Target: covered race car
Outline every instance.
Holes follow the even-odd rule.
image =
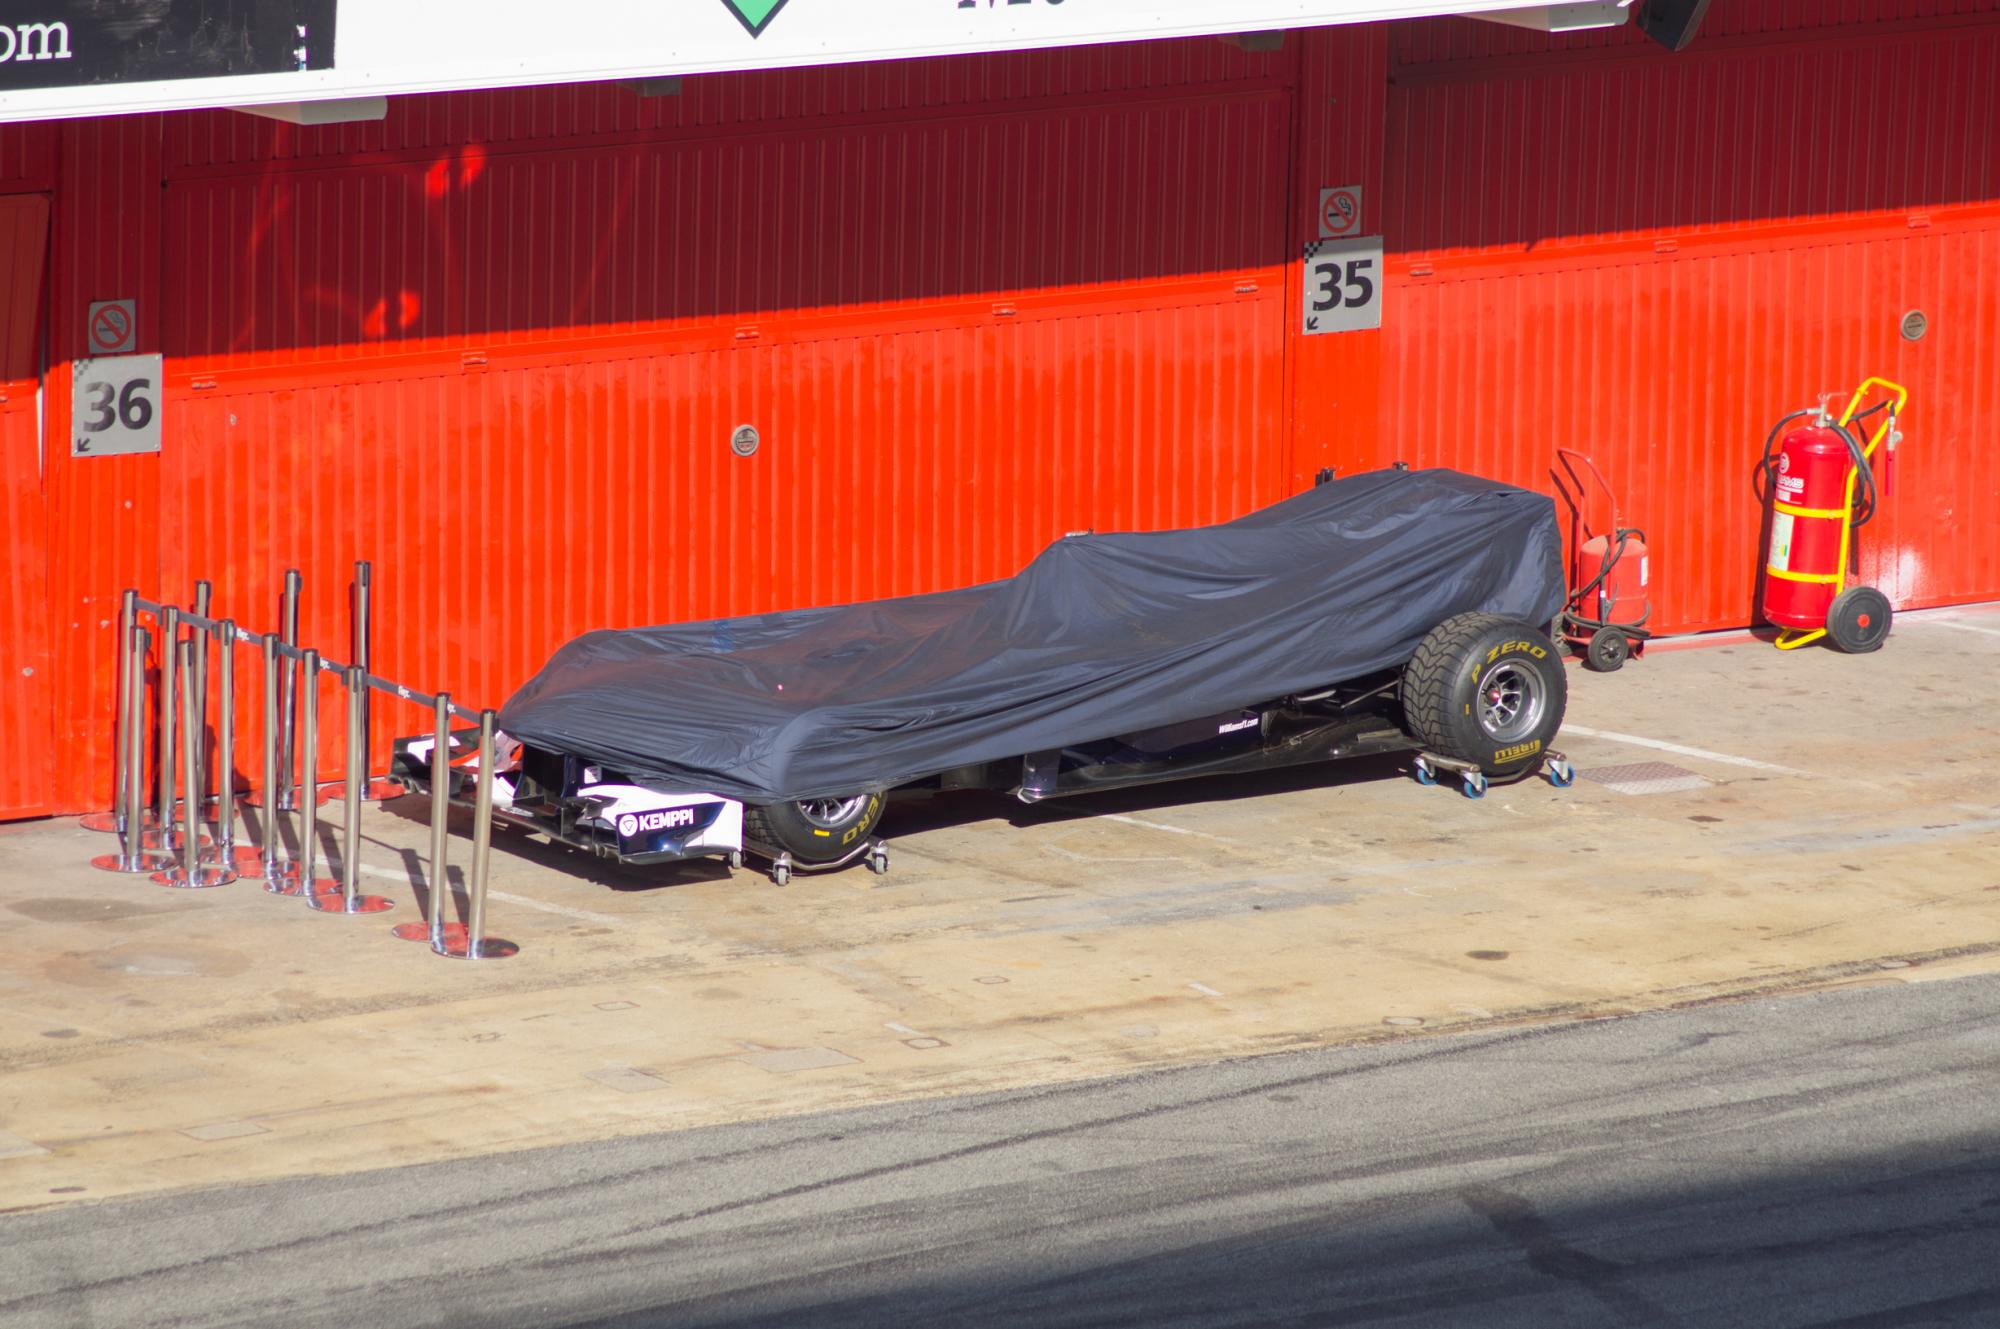
[[[1413,751],[1420,780],[1453,771],[1469,795],[1543,769],[1567,784],[1568,766],[1549,748],[1563,717],[1567,680],[1544,630],[1564,602],[1557,523],[1551,498],[1446,470],[1392,470],[1337,480],[1222,525],[1182,531],[1074,535],[1055,542],[1014,578],[950,592],[705,622],[589,633],[564,646],[499,714],[505,741],[495,767],[495,816],[628,864],[759,852],[782,883],[795,870],[887,861],[876,830],[889,790],[981,788],[1026,800],[1391,751]],[[427,737],[398,743],[397,774],[426,789],[435,763]]]

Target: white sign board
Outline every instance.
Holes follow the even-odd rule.
[[[301,69],[201,78],[159,78],[156,71],[96,75],[55,88],[1,80],[0,121],[188,108],[285,104],[448,90],[632,79],[745,69],[806,67],[864,61],[1271,31],[1480,11],[1540,8],[1540,0],[1260,0],[563,0],[338,0],[332,58],[326,65],[322,31],[316,30]],[[56,20],[51,27],[48,71],[69,59],[81,65],[99,59],[90,24]],[[98,12],[83,0],[68,0],[83,14]]]
[[[1361,226],[1362,186],[1355,185],[1321,189],[1318,223],[1320,239],[1341,239],[1357,234]]]
[[[1384,250],[1382,236],[1309,241],[1304,248],[1302,332],[1307,335],[1373,329],[1381,327],[1382,277]]]
[[[153,354],[84,359],[73,362],[72,428],[72,457],[83,457],[160,452],[160,393],[164,357]]]

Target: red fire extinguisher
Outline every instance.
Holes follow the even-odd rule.
[[[1854,532],[1874,517],[1880,496],[1872,461],[1885,442],[1884,484],[1899,440],[1897,417],[1908,400],[1905,388],[1871,377],[1855,393],[1837,419],[1826,406],[1794,412],[1780,420],[1767,439],[1763,462],[1772,511],[1763,600],[1763,617],[1780,628],[1779,649],[1792,649],[1826,637],[1844,652],[1863,653],[1879,648],[1890,629],[1893,612],[1887,597],[1874,587],[1845,585]],[[1887,413],[1866,445],[1859,438],[1870,416]],[[1859,406],[1877,387],[1893,394],[1864,411]]]

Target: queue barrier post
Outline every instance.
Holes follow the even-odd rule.
[[[207,632],[198,625],[192,625],[193,658],[192,681],[195,723],[185,729],[183,741],[193,747],[195,779],[186,796],[196,799],[197,821],[208,806],[208,750],[207,746],[208,668],[209,641]],[[212,581],[197,579],[192,604],[193,614],[200,619],[209,618],[213,592]]]
[[[282,854],[281,813],[277,799],[280,696],[278,641],[273,633],[259,637],[263,677],[263,744],[259,807],[263,843],[261,848],[260,871],[266,892],[279,895],[298,895],[303,893],[296,859]]]
[[[463,934],[454,938],[447,932],[442,945],[433,943],[433,952],[450,957],[475,960],[509,958],[519,953],[516,943],[484,937],[484,910],[490,862],[495,746],[496,711],[484,709],[480,712],[478,762],[476,781],[473,855],[468,886],[468,917]]]
[[[182,638],[179,609],[167,604],[158,613],[159,632],[158,651],[160,664],[156,703],[156,805],[153,815],[154,827],[144,834],[146,848],[169,852],[178,851],[180,832],[176,829],[175,798],[179,696],[176,661]]]
[[[131,690],[127,673],[130,661],[130,645],[137,614],[137,591],[127,588],[121,595],[116,641],[116,709],[111,802],[108,811],[88,813],[79,819],[79,825],[85,830],[123,834],[126,822],[125,775],[128,744],[127,736],[133,721],[131,713]]]
[[[183,787],[179,805],[182,815],[177,866],[154,873],[151,879],[156,884],[176,889],[209,889],[235,881],[235,874],[225,866],[206,863],[202,857],[203,844],[199,829],[199,801],[196,789],[198,774],[194,741],[182,741],[180,771]],[[191,730],[196,722],[194,666],[195,644],[191,639],[178,642],[172,662],[163,660],[163,672],[179,672],[182,728]],[[166,805],[171,808],[175,774],[170,770],[161,771],[161,781]]]
[[[372,564],[367,559],[355,562],[353,586],[352,661],[367,675],[372,671]],[[408,791],[394,779],[372,777],[372,697],[364,686],[361,709],[361,741],[358,758],[363,773],[364,797],[371,801],[388,801],[402,796]]]
[[[400,939],[429,942],[433,950],[441,950],[446,944],[448,930],[464,931],[463,924],[446,920],[452,897],[449,881],[448,842],[451,772],[450,761],[451,744],[450,725],[452,709],[449,693],[438,693],[433,699],[433,741],[430,760],[430,856],[427,871],[429,921],[401,924],[391,930]]]
[[[150,874],[169,865],[172,860],[147,848],[145,841],[147,813],[143,792],[143,720],[145,689],[145,663],[151,634],[134,619],[123,640],[121,678],[122,693],[120,709],[127,720],[119,736],[121,746],[114,800],[117,809],[119,852],[94,857],[90,863],[99,869],[131,874]]]
[[[366,673],[357,665],[350,665],[345,672],[347,735],[344,792],[344,831],[340,889],[308,894],[307,902],[315,911],[346,914],[379,913],[394,907],[387,897],[360,894],[358,884],[360,861],[360,814],[363,797],[363,773],[360,750],[363,699],[367,688]]]
[[[215,861],[242,878],[254,879],[262,875],[262,855],[253,845],[236,845],[236,821],[238,810],[235,764],[236,733],[235,656],[238,642],[248,635],[240,632],[233,620],[222,620],[217,626],[218,705],[215,838],[216,846]]]
[[[300,755],[308,786],[317,789],[318,706],[320,659],[317,651],[306,650],[300,665],[300,688],[292,695],[299,705]],[[308,797],[299,801],[300,857],[297,875],[300,891],[310,902],[314,895],[338,891],[339,883],[316,875],[317,859],[317,797]]]

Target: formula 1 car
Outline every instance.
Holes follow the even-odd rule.
[[[495,818],[626,864],[653,864],[713,855],[739,867],[746,849],[771,861],[773,878],[860,862],[886,871],[887,847],[875,833],[890,790],[995,789],[1027,802],[1198,776],[1228,775],[1367,754],[1409,751],[1420,782],[1454,774],[1469,797],[1544,769],[1561,786],[1573,773],[1551,746],[1565,713],[1566,675],[1546,626],[1564,602],[1554,503],[1547,497],[1453,472],[1397,469],[1333,481],[1224,525],[1181,531],[1065,536],[1010,580],[930,595],[707,622],[585,634],[565,647],[501,710],[492,802]],[[397,742],[395,775],[425,791],[439,767],[429,736]],[[445,765],[455,802],[466,795],[470,735],[456,735]]]

